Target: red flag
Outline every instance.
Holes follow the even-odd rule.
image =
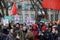
[[[17,6],[16,7],[16,2],[14,2],[11,12],[10,16],[11,15],[14,15],[18,13]]]
[[[57,10],[60,10],[60,0],[43,0],[42,3],[42,7],[45,8]]]

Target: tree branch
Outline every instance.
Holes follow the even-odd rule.
[[[5,8],[7,8],[7,7],[4,0],[2,0],[2,2]]]
[[[2,16],[4,16],[4,12],[3,7],[1,3],[1,2],[0,0],[0,5],[2,13]]]

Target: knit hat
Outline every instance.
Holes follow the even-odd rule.
[[[36,24],[32,24],[33,27],[37,27],[39,25]]]
[[[43,25],[42,30],[46,31],[46,26],[44,26]]]

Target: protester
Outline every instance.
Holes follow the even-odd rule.
[[[3,26],[2,29],[2,33],[4,36],[4,40],[6,40],[7,36],[9,33],[8,24],[7,24]]]
[[[23,39],[26,40],[25,36],[27,32],[27,29],[24,25],[23,30]]]
[[[8,35],[9,31],[7,24],[6,26],[3,26],[2,32],[4,33],[2,34]]]
[[[20,40],[20,35],[18,34],[17,33],[16,40]]]
[[[27,32],[32,32],[32,25],[29,25]]]
[[[56,26],[53,26],[52,30],[53,40],[58,40],[58,31]]]
[[[52,39],[52,35],[49,29],[48,29],[44,32],[43,39],[46,40],[52,40],[51,37]]]
[[[27,32],[25,36],[26,40],[34,40],[34,37],[33,32],[29,31],[30,32]]]
[[[9,22],[9,27],[10,29],[14,29],[14,25],[13,20],[10,24]]]
[[[17,23],[16,24],[13,22],[8,22],[8,24],[2,25],[1,21],[0,24],[0,40],[58,40],[58,35],[60,34],[58,34],[60,31],[59,27],[60,29],[60,23],[58,22],[59,23],[53,22],[48,22],[44,23],[42,22],[38,22],[38,25],[37,23],[31,24],[27,26],[23,24]]]
[[[3,39],[2,34],[2,30],[0,30],[0,40],[2,40]]]
[[[34,36],[34,40],[39,40],[38,37],[39,30],[38,29],[38,25],[36,24],[32,24],[32,31]]]
[[[19,30],[20,28],[20,24],[18,22],[15,26],[15,30]]]
[[[32,29],[32,25],[29,25],[28,29],[27,30],[27,34],[26,32],[25,38],[29,40],[33,40],[34,39]]]
[[[0,20],[0,29],[2,29],[2,24]]]
[[[9,33],[6,39],[7,40],[14,40],[13,31],[13,29],[10,29]]]
[[[42,28],[44,25],[43,21],[42,23],[41,21],[38,27],[40,28],[40,31],[42,31]]]
[[[60,21],[58,19],[57,23],[59,35],[60,37]]]

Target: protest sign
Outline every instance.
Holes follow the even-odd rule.
[[[9,21],[13,21],[13,17],[11,16],[4,16],[4,19],[8,19]]]
[[[16,23],[20,23],[20,16],[19,15],[15,15],[14,18],[14,22]]]
[[[6,26],[4,25],[9,24],[9,20],[7,19],[3,19],[3,25]]]
[[[27,19],[26,25],[30,25],[35,24],[35,19],[34,21],[31,17],[27,17],[26,21]]]

